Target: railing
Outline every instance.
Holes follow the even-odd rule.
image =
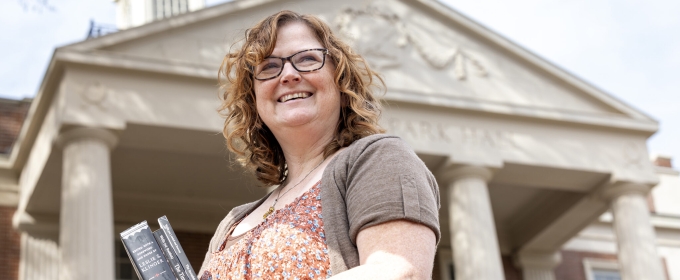
[[[118,30],[115,26],[111,25],[99,24],[95,23],[94,20],[90,20],[90,27],[87,35],[87,39],[94,38],[117,32]]]

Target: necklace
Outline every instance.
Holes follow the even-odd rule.
[[[299,182],[282,194],[281,194],[280,190],[274,202],[263,216],[263,219],[265,219],[271,214],[275,211],[275,206],[281,196],[286,194],[291,190],[298,186],[301,183],[316,169],[326,160],[322,160],[320,163],[304,176]]]

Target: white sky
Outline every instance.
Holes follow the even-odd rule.
[[[650,151],[673,156],[676,169],[680,166],[680,15],[680,1],[674,0],[516,0],[512,1],[494,0],[442,0],[448,5],[492,30],[651,116],[660,122],[660,130],[648,142]],[[18,99],[35,95],[55,47],[83,40],[87,34],[90,18],[99,23],[115,24],[115,6],[112,0],[48,0],[55,10],[40,9],[39,0],[10,0],[0,2],[0,97]],[[206,0],[208,7],[226,0]]]

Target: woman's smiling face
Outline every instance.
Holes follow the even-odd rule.
[[[321,69],[311,72],[299,73],[288,61],[284,65],[283,70],[278,77],[263,81],[255,80],[254,89],[256,97],[256,106],[259,116],[275,135],[283,129],[290,128],[305,127],[309,129],[320,128],[334,130],[339,119],[341,102],[340,93],[334,82],[335,65],[330,57],[326,57],[325,65]],[[324,48],[310,28],[302,22],[290,22],[279,28],[277,32],[277,40],[271,56],[276,57],[287,57],[300,51],[309,49]]]

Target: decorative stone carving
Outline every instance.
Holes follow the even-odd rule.
[[[111,89],[97,81],[95,81],[81,88],[79,92],[80,97],[84,102],[84,106],[90,105],[95,106],[101,109],[105,109],[105,104],[110,93]]]
[[[646,158],[646,149],[639,144],[631,141],[624,143],[622,150],[623,156],[627,168],[636,169],[642,168],[644,165],[644,161]]]
[[[444,37],[448,41],[455,41],[450,34],[442,33],[433,34],[434,28],[423,28],[414,22],[404,20],[392,7],[394,3],[371,2],[362,9],[348,8],[340,12],[335,19],[335,24],[340,34],[361,53],[368,59],[372,66],[380,70],[391,68],[400,67],[402,58],[388,49],[396,47],[401,49],[412,47],[421,59],[433,68],[439,70],[443,70],[449,67],[453,67],[455,75],[458,80],[466,80],[470,71],[481,77],[485,77],[489,74],[486,69],[477,59],[457,45],[443,44],[440,38]]]

